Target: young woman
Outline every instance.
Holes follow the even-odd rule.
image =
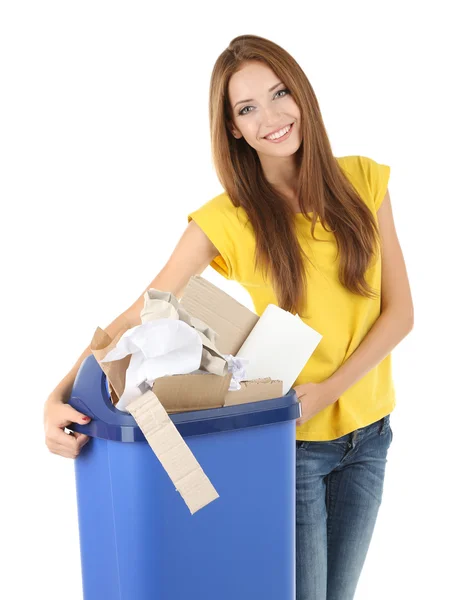
[[[297,426],[297,505],[296,510],[297,600],[352,600],[371,539],[382,496],[387,453],[393,437],[389,419],[396,402],[391,370],[391,351],[413,328],[413,305],[402,252],[396,234],[388,189],[389,167],[364,156],[334,157],[313,89],[299,65],[283,48],[259,36],[237,36],[217,59],[212,73],[210,91],[210,122],[213,163],[224,191],[188,215],[189,224],[166,265],[148,286],[180,295],[192,274],[199,274],[209,265],[226,278],[239,282],[249,292],[258,315],[271,302],[299,316],[323,337],[293,386],[303,407]],[[49,397],[45,405],[46,443],[51,452],[75,458],[88,440],[85,435],[67,436],[62,429],[71,422],[86,422],[66,402],[81,362],[90,352],[89,346]],[[106,329],[113,338],[127,321],[133,326],[139,324],[145,289],[136,301]]]

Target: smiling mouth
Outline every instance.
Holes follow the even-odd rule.
[[[280,129],[278,130],[280,131],[286,127],[289,127],[289,129],[284,135],[279,138],[270,139],[268,136],[273,134],[268,134],[268,135],[263,137],[262,139],[266,139],[269,141],[276,141],[277,139],[281,139],[285,136],[289,134],[292,128],[294,123],[291,123]]]

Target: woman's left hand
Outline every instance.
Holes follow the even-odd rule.
[[[328,387],[325,382],[316,383],[312,382],[299,385],[293,388],[292,389],[296,392],[298,399],[301,403],[302,411],[302,416],[296,420],[297,426],[301,425],[310,419],[326,407],[334,402],[335,399],[332,396]]]

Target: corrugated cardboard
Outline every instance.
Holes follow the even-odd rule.
[[[144,434],[147,441],[168,474],[190,510],[191,514],[193,514],[220,496],[206,475],[193,454],[183,439],[156,395],[151,391],[147,391],[140,397],[135,399],[128,404],[127,408],[138,424]]]
[[[208,373],[192,373],[184,375],[173,375],[157,378],[153,383],[152,389],[128,404],[127,409],[135,419],[153,450],[157,455],[175,486],[184,499],[192,514],[218,497],[218,495],[168,415],[173,413],[222,407],[282,397],[282,381],[265,378],[241,382],[241,390],[228,391],[232,375],[228,372],[223,375]],[[236,356],[239,349],[257,322],[259,317],[219,288],[200,276],[193,276],[184,291],[180,304],[191,316],[200,319],[217,334],[215,345],[219,352]],[[96,329],[90,347],[97,361],[107,376],[112,400],[115,405],[125,389],[125,373],[129,365],[130,355],[120,360],[109,362],[100,362],[130,326],[127,322],[125,328],[112,340],[108,334],[100,328]]]
[[[188,284],[184,290],[180,303],[187,312],[203,321],[217,333],[218,339],[217,344],[221,353],[236,356],[243,343],[258,321],[258,316],[222,290],[201,276],[196,275],[191,277]]]

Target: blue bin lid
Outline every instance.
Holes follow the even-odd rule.
[[[94,437],[123,442],[147,441],[131,414],[117,409],[110,397],[107,377],[94,357],[91,353],[82,363],[75,379],[71,395],[68,403],[75,409],[91,418],[90,424],[84,425],[74,423],[68,426],[69,429]],[[287,394],[278,398],[237,405],[171,414],[169,415],[182,437],[200,435],[268,424],[297,419],[300,415],[300,403],[295,392],[292,388]]]

